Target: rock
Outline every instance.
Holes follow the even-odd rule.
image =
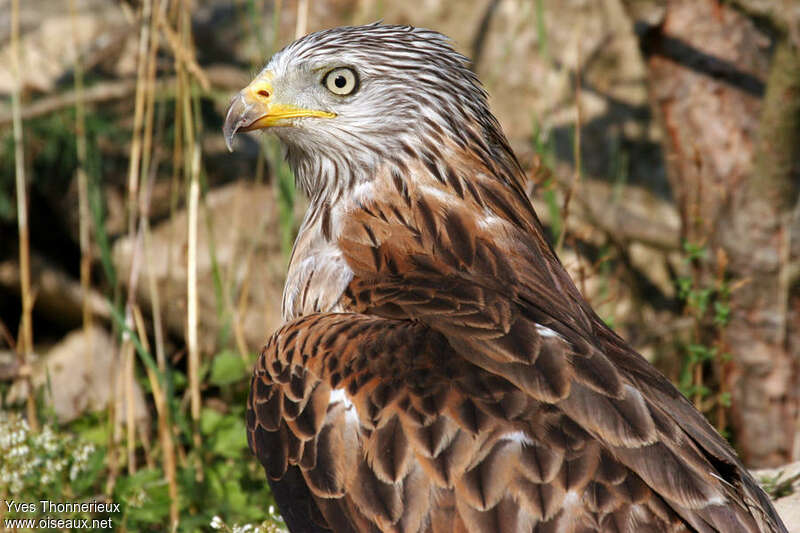
[[[789,533],[800,533],[800,460],[777,468],[755,470],[751,472],[755,478],[768,490],[777,484],[784,485],[784,490],[789,493],[774,500],[775,507],[787,527]]]
[[[32,250],[30,260],[31,285],[36,288],[35,313],[60,326],[67,330],[80,326],[82,322],[83,291],[79,281],[73,278],[35,250]],[[0,262],[0,289],[19,297],[20,285],[20,273],[17,257]],[[106,320],[111,319],[107,298],[91,287],[88,292],[89,305],[93,316]]]
[[[243,182],[237,182],[209,191],[201,205],[199,216],[197,264],[199,329],[198,336],[201,350],[208,354],[217,350],[219,340],[240,333],[250,351],[259,348],[265,340],[281,323],[280,310],[283,283],[288,260],[281,249],[277,210],[272,187]],[[187,214],[184,208],[151,230],[150,250],[146,257],[141,250],[136,299],[144,313],[150,313],[151,305],[147,269],[155,278],[161,301],[162,319],[168,332],[185,339],[187,290]],[[113,258],[121,280],[128,283],[134,249],[133,242],[125,236],[116,242],[113,249]]]
[[[6,381],[14,378],[19,374],[20,364],[17,356],[12,350],[0,350],[0,381]]]
[[[115,397],[117,413],[126,413],[124,389],[121,385],[120,372],[122,367],[117,358],[118,351],[112,337],[105,331],[95,326],[87,338],[82,329],[73,331],[48,351],[45,356],[32,364],[32,376],[34,387],[46,387],[45,399],[52,407],[60,423],[66,423],[89,411],[100,411],[108,406],[109,398]],[[133,391],[135,418],[138,424],[148,423],[149,416],[142,391],[138,383],[134,382]],[[23,402],[27,395],[27,381],[19,379],[12,386],[6,399],[8,403]],[[119,423],[125,419],[118,416]]]
[[[791,495],[780,499],[774,502],[776,509],[783,520],[789,533],[800,533],[800,492],[796,492]]]
[[[68,3],[45,0],[27,0],[21,3],[20,18],[21,31],[20,42],[20,57],[22,77],[22,87],[36,92],[49,92],[54,90],[73,69],[76,47],[86,70],[99,65],[117,76],[135,76],[136,27],[127,20],[119,6],[103,0],[80,0],[76,2],[76,13],[74,19],[70,16]],[[0,63],[0,94],[9,94],[14,86],[11,68],[9,35],[10,21],[10,1],[0,1],[0,57],[4,58]],[[73,23],[76,30],[73,34]]]

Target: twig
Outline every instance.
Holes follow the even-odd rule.
[[[24,159],[23,138],[20,98],[19,12],[19,0],[12,0],[11,30],[12,67],[14,75],[14,82],[12,94],[13,131],[15,154],[15,175],[17,214],[19,231],[20,285],[22,305],[21,332],[22,347],[18,352],[21,356],[22,367],[27,365],[33,349],[33,338],[32,321],[33,299],[30,282],[30,261],[29,232],[27,208],[27,196]],[[31,377],[28,377],[27,409],[28,423],[33,431],[38,431],[39,425],[36,411],[35,394]]]
[[[17,350],[16,343],[13,336],[8,328],[2,320],[0,320],[0,338],[4,339],[11,350],[14,352]]]

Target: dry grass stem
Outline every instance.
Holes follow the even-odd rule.
[[[207,76],[203,70],[197,63],[191,48],[183,45],[178,34],[171,28],[168,21],[164,18],[160,18],[158,22],[163,32],[176,60],[180,62],[197,80],[205,91],[210,90],[211,85]]]
[[[274,0],[273,13],[272,30],[273,38],[270,44],[269,55],[271,55],[277,50],[277,46],[279,42],[280,32],[280,17],[283,10],[283,0]],[[260,57],[255,60],[259,63],[265,59]]]
[[[123,79],[99,82],[89,87],[84,87],[81,99],[84,105],[91,103],[101,103],[129,98],[131,94],[135,94],[137,79]],[[74,89],[41,97],[21,109],[21,116],[24,121],[52,114],[64,109],[75,106],[79,98]],[[217,67],[211,66],[205,70],[205,75],[211,85],[210,90],[202,94],[215,98],[226,98],[230,90],[236,90],[240,88],[239,80],[246,76],[245,71],[226,67]],[[166,97],[175,94],[176,77],[165,76],[157,79],[155,83],[156,92]],[[0,114],[0,127],[13,124],[13,113],[2,110]]]
[[[146,84],[145,79],[147,69],[149,34],[148,30],[152,11],[151,0],[143,0],[142,7],[141,25],[137,57],[137,78],[132,139],[129,162],[128,183],[128,215],[128,235],[132,239],[135,231],[136,211],[136,202],[138,198],[138,182],[141,159],[142,142],[141,135],[144,117]]]
[[[195,439],[199,442],[199,435],[197,427],[200,418],[201,402],[199,376],[199,369],[200,361],[197,332],[198,324],[197,269],[197,245],[199,190],[199,171],[200,149],[196,141],[192,149],[191,179],[189,184],[188,205],[188,237],[187,270],[187,346],[189,357],[189,378],[192,418],[195,422]]]
[[[136,232],[137,208],[139,197],[139,175],[142,158],[142,132],[145,114],[147,85],[146,78],[149,55],[150,34],[149,29],[152,22],[152,7],[151,0],[144,0],[142,6],[137,61],[137,79],[132,137],[129,161],[127,197],[127,219],[128,237],[133,244],[133,248],[125,311],[125,324],[127,329],[124,333],[121,351],[123,366],[123,384],[126,403],[126,432],[128,473],[133,474],[136,469],[135,452],[136,438],[135,423],[132,399],[134,372],[134,348],[129,332],[134,330],[132,306],[135,300],[139,266],[140,239]]]
[[[140,224],[143,240],[143,249],[153,321],[157,363],[162,373],[166,371],[166,359],[164,347],[163,328],[161,318],[160,299],[157,284],[152,272],[152,256],[149,226],[149,207],[153,184],[155,177],[156,164],[151,169],[151,159],[153,131],[153,119],[155,104],[156,53],[158,49],[158,33],[156,29],[157,22],[163,19],[166,14],[167,0],[161,0],[158,8],[154,14],[155,22],[150,27],[151,32],[150,37],[151,43],[148,61],[144,144],[142,156],[142,170],[140,180],[146,184],[140,197],[139,207]]]
[[[157,365],[163,376],[166,371],[166,360],[159,292],[152,270],[152,253],[149,220],[149,212],[153,185],[157,168],[157,158],[151,158],[153,142],[153,121],[155,102],[156,54],[158,47],[157,23],[166,15],[167,0],[161,0],[150,24],[150,45],[146,77],[145,120],[140,181],[143,185],[140,192],[139,205],[139,229],[142,240],[142,246],[151,304],[156,351]],[[164,470],[170,497],[170,524],[178,524],[178,494],[171,423],[168,403],[158,377],[149,366],[145,365],[152,391],[158,419],[159,438],[162,446]],[[151,352],[146,329],[140,309],[137,305],[133,305],[133,313],[139,337],[146,351]],[[141,432],[142,442],[147,454],[148,466],[154,466],[154,459],[149,451],[146,432]]]
[[[162,450],[162,460],[170,498],[170,522],[173,528],[179,522],[179,500],[176,473],[175,451],[173,439],[171,417],[165,393],[159,378],[149,366],[145,365],[148,379],[151,387],[158,418],[158,432]],[[134,306],[134,314],[138,335],[146,351],[151,352],[143,317],[138,306]]]
[[[106,479],[105,491],[106,497],[111,497],[119,472],[119,461],[117,445],[117,427],[116,422],[118,413],[116,411],[116,401],[110,401],[108,405],[108,430],[107,447],[108,451],[107,456],[107,460],[109,473]],[[109,376],[110,388],[115,398],[118,391],[120,374],[117,369],[120,361],[120,353],[115,353],[113,357],[113,363],[109,368]]]
[[[169,220],[174,222],[174,217],[177,210],[181,187],[181,176],[184,169],[183,136],[184,132],[183,123],[183,98],[185,82],[185,77],[179,73],[176,77],[176,94],[174,114],[174,135],[172,155],[172,174],[170,184]],[[170,258],[174,256],[175,239],[177,228],[176,224],[170,222],[167,246],[167,257]],[[168,260],[166,278],[168,282],[166,285],[165,300],[170,302],[172,298],[171,290],[173,277],[173,262]],[[178,71],[182,70],[179,62],[175,60],[175,66]]]
[[[14,86],[12,94],[13,131],[14,145],[16,200],[19,240],[20,286],[22,303],[21,333],[20,338],[22,342],[17,342],[18,352],[21,356],[21,366],[26,366],[29,362],[33,349],[32,313],[34,302],[30,278],[30,252],[27,201],[27,191],[23,142],[23,129],[21,117],[21,81],[19,38],[19,0],[12,0],[11,23],[11,41],[12,69],[14,77]],[[39,425],[36,411],[35,392],[30,374],[27,383],[27,410],[28,422],[33,431],[38,431]]]
[[[144,70],[145,89],[144,94],[144,131],[142,141],[142,146],[139,182],[144,184],[149,173],[152,149],[153,123],[155,99],[156,55],[158,48],[158,33],[156,29],[157,22],[161,20],[166,7],[166,0],[161,0],[157,9],[154,10],[150,24],[149,47]],[[140,204],[144,201],[142,197],[148,193],[140,192]]]
[[[143,317],[139,306],[134,304],[132,307],[134,321],[138,338],[142,346],[146,352],[150,352],[150,346]],[[152,453],[148,432],[144,424],[139,427],[138,432],[140,436],[145,453],[145,458],[148,468],[155,468],[155,460]],[[161,391],[156,392],[151,380],[151,388],[153,388],[153,393],[154,403],[158,403],[158,399]],[[152,372],[146,364],[145,366],[149,379]]]
[[[72,29],[74,61],[74,83],[76,98],[75,106],[76,116],[76,146],[78,161],[77,175],[79,204],[79,240],[81,256],[80,265],[80,281],[82,292],[82,309],[84,333],[90,348],[85,351],[86,363],[86,368],[90,368],[93,351],[91,347],[92,311],[89,295],[92,258],[90,228],[91,224],[88,197],[88,177],[86,172],[87,150],[87,144],[85,126],[85,114],[83,82],[83,68],[78,46],[78,27],[75,0],[70,0],[69,4]]]
[[[136,434],[135,421],[134,398],[134,346],[129,338],[123,345],[124,378],[124,390],[126,422],[127,462],[128,473],[132,475],[136,472]]]
[[[192,107],[191,87],[184,64],[176,58],[176,65],[180,82],[183,117],[182,118],[185,140],[185,146],[190,148],[183,151],[189,160],[185,164],[184,169],[188,185],[187,200],[188,219],[187,240],[187,324],[186,336],[188,359],[190,410],[193,423],[193,442],[196,449],[200,449],[201,441],[199,424],[202,404],[201,400],[199,371],[200,359],[198,340],[198,306],[197,263],[198,215],[200,190],[199,181],[201,150],[196,136]],[[189,47],[191,42],[191,21],[188,3],[182,2],[179,24],[183,47]],[[196,464],[198,481],[204,479],[202,464],[198,455]]]
[[[309,4],[308,0],[298,0],[297,7],[297,13],[295,33],[295,40],[307,34],[308,16],[308,12]]]

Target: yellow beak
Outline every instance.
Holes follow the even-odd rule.
[[[228,109],[225,122],[223,126],[223,132],[227,147],[231,152],[233,138],[238,131],[250,131],[278,125],[287,125],[286,120],[303,117],[334,118],[335,114],[331,112],[301,108],[288,104],[274,102],[274,91],[272,83],[273,74],[268,70],[234,96]]]

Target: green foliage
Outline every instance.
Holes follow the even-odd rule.
[[[104,226],[105,214],[105,210],[99,178],[99,174],[95,172],[89,172],[88,189],[89,210],[91,214],[91,221],[94,233],[94,237],[100,251],[100,258],[104,273],[110,287],[115,287],[117,279],[116,274],[116,270],[112,258],[110,241]]]
[[[730,405],[730,393],[724,389],[724,364],[730,360],[730,354],[725,350],[724,330],[730,319],[730,287],[723,270],[711,281],[701,274],[709,262],[709,251],[704,245],[687,241],[683,245],[683,260],[689,273],[676,279],[678,296],[684,305],[684,313],[692,319],[691,338],[681,349],[685,355],[678,381],[678,387],[684,395],[693,400],[696,406],[708,416],[715,412],[717,429],[725,433],[724,412]]]
[[[41,518],[52,515],[38,503],[42,500],[53,500],[55,495],[62,495],[57,501],[62,502],[66,496],[75,501],[90,501],[95,493],[91,490],[100,478],[103,467],[103,456],[100,450],[89,442],[70,433],[58,431],[47,423],[38,434],[31,431],[25,419],[13,411],[0,411],[0,492],[5,498],[21,502],[37,502],[35,510],[31,512],[22,512],[9,508],[4,509],[7,518]],[[87,518],[86,513],[68,512],[59,518]]]
[[[547,206],[550,222],[551,242],[555,243],[559,241],[563,225],[561,206],[558,200],[556,179],[553,175],[549,175],[539,186],[541,195]],[[542,128],[538,122],[534,119],[531,141],[535,154],[541,158],[542,163],[545,168],[549,169],[553,169],[556,159],[555,144],[550,132]]]
[[[210,525],[212,529],[219,530],[229,533],[285,533],[287,530],[279,525],[282,521],[279,516],[275,514],[275,510],[272,506],[270,509],[270,518],[259,524],[246,524],[242,525],[236,524],[230,526],[217,516],[213,517]]]
[[[102,177],[109,173],[110,158],[102,158],[96,144],[99,137],[114,137],[118,132],[103,115],[87,115],[89,199],[93,239],[99,253],[112,320],[118,338],[130,337],[142,366],[151,370],[165,395],[176,453],[176,476],[180,522],[177,531],[207,531],[214,516],[236,522],[263,520],[273,502],[262,468],[248,450],[244,422],[244,407],[249,386],[249,366],[238,354],[226,350],[204,360],[201,389],[220,389],[214,408],[205,407],[199,425],[202,437],[199,443],[194,442],[188,402],[180,401],[187,396],[188,383],[184,371],[168,364],[164,372],[156,366],[154,355],[125,321],[124,305],[112,256],[111,238],[106,231]],[[150,431],[151,446],[145,447],[137,440],[135,451],[138,469],[129,475],[124,440],[120,441],[120,428],[113,428],[106,413],[87,414],[57,430],[51,422],[40,434],[31,434],[19,413],[0,411],[0,497],[33,502],[48,498],[71,502],[108,501],[120,504],[119,512],[92,515],[47,513],[52,518],[111,518],[114,530],[141,531],[168,531],[171,500],[164,468],[165,456],[156,432]],[[26,149],[34,167],[32,186],[65,189],[73,177],[77,163],[72,110],[26,122]],[[4,194],[13,200],[13,166],[0,168],[0,210]],[[214,278],[219,313],[223,311],[220,272],[216,268]],[[0,149],[12,154],[13,144],[4,138]],[[138,380],[145,391],[152,393],[153,385],[146,379]],[[40,404],[40,419],[53,419]],[[18,518],[35,518],[46,515],[26,513]],[[269,518],[268,524],[281,524],[278,518]],[[112,434],[118,441],[110,446]],[[6,512],[5,518],[18,517]],[[215,261],[213,246],[209,252]]]
[[[207,531],[214,516],[237,521],[261,521],[273,501],[262,469],[248,449],[244,421],[244,407],[249,386],[249,365],[235,352],[224,350],[206,362],[201,373],[202,388],[219,387],[230,409],[204,408],[199,425],[202,438],[198,444],[193,440],[187,402],[180,401],[187,393],[188,381],[182,371],[168,366],[163,373],[137,333],[127,326],[120,301],[110,306],[113,322],[120,336],[129,336],[143,365],[152,371],[166,396],[175,444],[186,452],[178,457],[177,478],[180,522],[177,531]],[[108,447],[111,430],[106,415],[86,415],[71,423],[57,439],[59,447],[46,454],[43,449],[53,444],[48,428],[39,435],[31,435],[23,425],[21,432],[0,427],[0,456],[9,456],[0,461],[0,487],[8,485],[8,497],[26,501],[35,501],[58,494],[64,501],[90,501],[105,494],[109,477],[113,476],[107,460],[110,454],[115,454],[120,465],[108,501],[121,504],[119,513],[99,515],[93,518],[111,518],[115,529],[131,531],[165,531],[169,522],[170,504],[169,488],[163,468],[164,460],[160,442],[149,451],[137,446],[137,463],[153,465],[128,475],[123,442]],[[112,262],[109,240],[104,229],[104,210],[96,173],[90,172],[90,196],[93,225],[109,288],[116,286],[116,273]],[[272,531],[280,525],[280,519],[274,516],[267,521]],[[45,464],[52,472],[53,480],[45,476],[41,483]],[[152,384],[142,379],[144,389],[152,392]],[[24,420],[12,413],[15,424],[24,424]],[[87,449],[95,451],[86,459]],[[17,451],[21,442],[24,453]]]
[[[535,12],[538,42],[539,54],[546,62],[550,63],[550,57],[548,47],[548,40],[547,27],[544,14],[544,4],[543,0],[536,0]]]
[[[235,458],[247,448],[243,409],[234,409],[241,417],[235,418],[228,414],[223,414],[211,409],[207,408],[202,411],[200,426],[202,434],[206,440],[204,444],[208,452],[230,458]]]
[[[241,380],[247,376],[248,370],[246,363],[239,355],[230,350],[224,350],[217,355],[212,362],[211,373],[209,379],[210,383],[219,386],[226,386]]]
[[[181,521],[177,531],[205,531],[215,516],[222,516],[249,521],[263,519],[269,505],[273,503],[263,472],[247,448],[243,408],[244,402],[241,398],[229,413],[221,413],[209,408],[203,409],[200,423],[202,439],[201,447],[189,449],[189,459],[178,470]],[[114,499],[124,504],[120,524],[130,531],[162,531],[169,518],[169,496],[164,474],[159,468],[141,470],[134,475],[121,477],[116,486]],[[203,466],[202,474],[195,468],[193,458],[199,458]],[[182,442],[188,444],[188,438]]]
[[[203,409],[200,420],[201,443],[195,446],[186,414],[180,411],[177,402],[170,400],[170,410],[178,428],[177,435],[181,444],[189,448],[187,452],[188,459],[180,467],[178,475],[181,515],[179,531],[202,531],[216,515],[248,520],[261,519],[272,500],[263,472],[247,447],[244,410],[249,383],[247,368],[242,359],[231,351],[223,351],[211,361],[210,372],[204,372],[208,385],[225,386],[230,398],[230,410],[223,412],[209,408]],[[155,530],[150,525],[167,523],[169,516],[169,498],[164,473],[160,468],[142,470],[128,479],[121,477],[116,486],[115,501],[124,502],[122,525],[129,530]],[[128,331],[145,364],[157,371],[151,356],[137,339],[134,332]],[[185,380],[176,384],[176,394],[184,394]],[[203,465],[202,473],[195,468],[197,461]]]
[[[78,166],[75,129],[75,109],[67,109],[25,121],[25,144],[26,158],[30,163],[29,181],[32,188],[45,189],[58,194],[67,190]],[[0,220],[10,221],[15,217],[14,194],[14,146],[12,130],[7,129],[0,138],[0,179]],[[123,132],[116,124],[113,116],[98,111],[86,116],[86,131],[89,152],[96,151],[97,140],[101,138],[111,142],[124,142]]]
[[[678,297],[684,302],[687,313],[698,321],[706,320],[711,310],[711,318],[714,324],[719,327],[724,327],[730,319],[730,287],[725,279],[715,279],[711,284],[705,283],[695,275],[685,275],[677,278]],[[708,252],[706,247],[685,241],[683,248],[684,256],[683,262],[688,266],[707,260]]]
[[[162,472],[158,469],[148,469],[140,470],[134,474],[123,476],[117,481],[114,494],[114,500],[123,504],[121,520],[122,527],[133,529],[144,529],[149,525],[165,524],[168,520],[169,506],[168,488]]]
[[[172,428],[178,444],[186,450],[186,458],[178,464],[177,480],[180,499],[180,517],[179,532],[207,531],[213,519],[252,522],[261,521],[271,508],[269,519],[260,525],[262,531],[278,531],[282,523],[274,510],[274,503],[262,469],[250,452],[247,445],[244,410],[249,383],[247,366],[239,355],[223,350],[211,363],[206,384],[224,387],[232,399],[225,410],[207,407],[202,410],[199,427],[202,439],[199,446],[194,445],[185,412],[176,414],[183,422]],[[0,411],[0,487],[8,487],[7,497],[15,500],[36,502],[59,495],[58,501],[82,502],[102,499],[110,472],[105,460],[108,455],[108,425],[105,417],[91,414],[79,418],[61,432],[48,425],[38,434],[31,433],[23,417],[14,412]],[[121,454],[121,470],[108,501],[120,504],[120,512],[91,515],[86,513],[57,514],[54,518],[112,518],[115,529],[131,531],[164,531],[169,521],[170,497],[162,461],[151,461],[157,466],[138,469],[134,474],[128,474]],[[7,518],[36,518],[55,515],[51,513],[6,513]],[[176,380],[176,394],[184,395],[186,384],[184,380]],[[257,526],[237,526],[229,531],[255,531]],[[140,449],[138,453],[159,453],[161,448],[147,452]],[[195,467],[202,463],[202,475]],[[173,408],[180,409],[178,402],[174,402]]]
[[[238,380],[238,393],[228,412],[223,413],[210,408],[203,409],[200,422],[202,441],[200,448],[192,450],[192,454],[197,454],[203,465],[202,478],[193,467],[182,468],[179,476],[180,490],[183,499],[181,509],[181,531],[205,530],[215,515],[249,521],[263,519],[269,504],[274,504],[261,468],[248,449],[244,419],[245,391],[244,380]]]
[[[771,476],[765,476],[759,479],[759,481],[762,487],[772,499],[779,499],[794,493],[794,485],[800,478],[800,472],[793,475],[788,475],[782,470]]]

